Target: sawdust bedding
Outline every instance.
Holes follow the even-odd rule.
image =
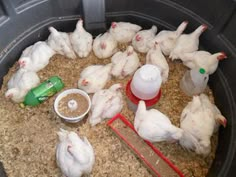
[[[138,177],[147,177],[152,175],[148,171],[136,157],[136,156],[126,149],[123,144],[115,135],[106,124],[107,120],[93,127],[90,126],[86,119],[81,122],[74,124],[70,124],[62,121],[55,113],[53,109],[53,105],[56,95],[40,105],[36,107],[27,107],[22,110],[19,105],[6,100],[4,96],[7,82],[16,70],[16,65],[14,65],[5,77],[0,93],[0,159],[3,163],[9,177],[56,177],[62,175],[56,164],[55,153],[55,148],[58,141],[56,132],[61,128],[76,131],[78,130],[80,135],[86,136],[94,147],[96,159],[91,177],[125,177],[129,176]],[[160,101],[154,106],[169,117],[175,126],[179,126],[180,115],[183,109],[192,98],[187,96],[179,89],[179,81],[187,69],[183,66],[181,62],[172,62],[168,59],[170,70],[168,82],[162,85],[162,95]],[[212,139],[212,152],[206,159],[194,153],[186,151],[177,144],[169,144],[164,142],[153,144],[184,173],[186,177],[202,177],[206,175],[211,165],[214,158],[218,140],[215,134]],[[97,59],[92,52],[89,57],[85,59],[68,59],[60,55],[53,56],[48,66],[38,73],[42,82],[51,76],[56,75],[62,78],[66,86],[63,90],[71,88],[77,88],[77,83],[81,71],[86,67],[93,64],[105,64],[110,63],[110,59]],[[134,113],[127,108],[127,103],[125,102],[124,107],[121,113],[132,123],[134,118]],[[112,78],[112,80],[107,83],[106,88],[115,83],[121,83],[125,86],[130,77],[121,80]],[[212,91],[208,88],[205,93],[210,96],[211,100],[213,101]],[[142,64],[145,64],[145,54],[139,54]],[[127,47],[123,45],[119,48],[123,50]],[[123,90],[123,98],[126,98]]]

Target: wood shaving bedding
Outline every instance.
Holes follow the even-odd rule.
[[[14,65],[5,77],[0,94],[0,159],[3,163],[9,177],[58,177],[62,175],[56,164],[55,155],[55,149],[58,141],[56,132],[61,128],[68,130],[79,131],[80,135],[86,136],[94,148],[96,158],[91,177],[126,177],[130,176],[137,177],[147,177],[152,176],[148,171],[132,153],[126,149],[122,143],[113,133],[106,124],[107,120],[93,127],[90,126],[86,118],[81,122],[74,124],[63,122],[55,113],[53,109],[53,105],[56,95],[40,105],[36,107],[27,107],[22,110],[19,105],[6,100],[4,96],[6,89],[7,82],[16,70],[16,65]],[[170,70],[168,81],[162,85],[162,95],[160,101],[154,106],[159,110],[168,116],[174,125],[179,126],[180,115],[183,109],[192,98],[187,96],[179,89],[179,82],[187,68],[182,65],[179,61],[172,62],[168,59]],[[180,169],[184,173],[186,177],[202,177],[206,175],[214,159],[218,140],[217,133],[212,137],[212,153],[205,159],[193,152],[189,152],[183,149],[177,144],[169,144],[165,142],[153,144]],[[96,58],[92,52],[86,59],[78,59],[72,60],[60,55],[53,56],[48,66],[39,72],[38,72],[41,82],[54,75],[61,77],[66,86],[63,90],[71,88],[77,88],[77,84],[81,71],[86,67],[93,64],[105,64],[110,63],[110,58],[102,60]],[[132,123],[134,118],[134,113],[128,109],[126,101],[124,107],[121,113]],[[124,79],[117,79],[113,78],[107,84],[105,88],[109,88],[112,84],[119,83],[125,85],[131,78],[131,76]],[[206,93],[213,102],[213,96],[211,90],[207,88]],[[142,64],[145,64],[145,54],[139,54]],[[125,50],[126,45],[119,45],[120,49]],[[126,99],[124,89],[122,98]]]

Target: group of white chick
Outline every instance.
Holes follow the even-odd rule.
[[[20,68],[12,77],[8,83],[8,89],[6,93],[6,97],[11,99],[15,102],[21,102],[28,91],[40,82],[36,72],[42,69],[48,64],[51,57],[56,53],[60,54],[72,59],[78,58],[84,58],[88,56],[92,50],[98,59],[102,59],[111,57],[111,63],[104,65],[93,65],[89,66],[82,71],[78,83],[78,87],[90,94],[94,93],[92,100],[91,113],[89,117],[89,121],[92,126],[97,124],[106,118],[111,118],[123,109],[122,88],[121,84],[114,84],[109,89],[104,89],[107,82],[113,77],[121,79],[134,73],[141,65],[136,51],[142,53],[146,53],[146,64],[152,64],[157,66],[160,70],[163,83],[168,80],[169,68],[165,56],[169,56],[172,60],[177,59],[181,59],[186,66],[190,68],[203,68],[207,74],[212,74],[217,68],[219,59],[227,58],[223,52],[214,54],[204,51],[198,51],[199,42],[199,38],[202,33],[207,27],[204,25],[199,26],[196,30],[189,34],[182,34],[188,23],[185,21],[180,24],[176,31],[163,30],[157,34],[157,26],[152,26],[149,30],[144,30],[138,25],[126,22],[113,22],[109,30],[106,33],[98,35],[93,41],[92,35],[83,28],[83,21],[80,19],[77,24],[75,30],[71,33],[60,32],[52,27],[48,28],[51,33],[46,42],[40,41],[29,47],[24,50],[18,62]],[[152,142],[169,141],[178,141],[183,148],[194,151],[205,156],[209,154],[211,150],[211,143],[210,139],[213,133],[217,131],[220,124],[226,127],[226,120],[215,105],[211,103],[209,99],[204,93],[197,96],[193,96],[193,100],[185,107],[181,115],[180,122],[180,128],[173,125],[167,116],[156,109],[147,110],[144,101],[140,101],[135,115],[134,124],[135,129],[140,136],[144,139]],[[60,142],[57,146],[56,156],[58,165],[66,177],[78,177],[83,174],[91,172],[95,159],[94,151],[89,141],[85,138],[81,139],[78,133],[67,131],[62,129],[58,134]],[[131,43],[124,52],[118,50],[118,43]]]

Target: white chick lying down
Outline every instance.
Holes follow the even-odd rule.
[[[126,43],[131,42],[133,37],[134,37],[137,32],[141,30],[141,27],[138,25],[127,22],[112,22],[111,26],[109,30],[109,31],[116,40],[117,41],[120,43]]]
[[[121,78],[123,78],[129,75],[132,75],[137,69],[140,65],[139,59],[137,54],[134,50],[132,46],[128,46],[125,52],[118,52],[112,56],[112,60],[111,58],[112,63],[112,67],[111,74],[116,77]]]
[[[55,51],[48,46],[46,42],[40,41],[26,48],[22,53],[19,60],[18,61],[20,68],[24,68],[25,70],[30,71],[37,72],[47,66],[51,57],[55,54]]]
[[[74,59],[76,58],[76,55],[72,47],[70,40],[69,34],[68,34],[64,32],[60,32],[58,31],[54,28],[53,27],[49,27],[50,34],[47,41],[49,46],[59,54],[63,55],[69,58]]]
[[[187,21],[183,21],[179,26],[176,31],[163,30],[158,33],[152,42],[152,46],[156,42],[160,44],[161,51],[167,56],[169,56],[171,52],[175,46],[176,41],[183,32],[187,26],[188,22]]]
[[[207,156],[211,151],[211,143],[210,139],[214,132],[218,130],[220,124],[224,125],[225,127],[227,122],[225,118],[226,117],[223,117],[217,107],[213,104],[212,104],[207,96],[203,94],[199,95],[201,96],[194,96],[192,101],[188,103],[186,107],[184,109],[181,115],[180,126],[183,130],[184,132],[182,137],[179,141],[180,145],[184,148],[186,149],[195,151],[198,154],[202,154],[200,155]]]
[[[110,57],[118,50],[117,47],[117,42],[113,36],[108,32],[106,32],[106,33],[98,35],[94,40],[93,45],[93,51],[96,57],[99,57],[97,58],[102,59]]]
[[[78,82],[78,87],[88,93],[94,93],[99,90],[103,89],[107,82],[108,81],[110,80],[111,76],[111,71],[112,63],[105,65],[92,65],[87,67],[81,72],[79,81]]]
[[[60,168],[63,174],[67,177],[80,177],[84,174],[90,174],[95,161],[95,157],[93,148],[85,136],[82,140],[82,138],[80,138],[78,134],[74,132],[70,131],[71,132],[65,131],[67,130],[59,129],[61,130],[57,133],[59,137],[59,142],[56,148],[56,159],[58,167]]]
[[[90,124],[93,126],[99,123],[104,119],[107,118],[111,118],[121,111],[123,107],[123,102],[122,98],[121,89],[122,88],[121,84],[114,84],[108,89],[101,90],[95,93],[92,99],[91,112],[89,119]]]
[[[146,106],[144,101],[139,101],[138,107],[135,115],[134,126],[135,130],[136,130],[140,137],[151,142],[170,141],[174,141],[178,140],[182,137],[183,131],[183,130],[173,125],[172,124],[167,116],[155,109],[146,110]]]
[[[170,54],[170,57],[172,60],[177,59],[181,59],[181,57],[184,53],[188,53],[193,52],[198,50],[199,44],[199,38],[202,33],[207,29],[207,26],[205,25],[200,25],[196,30],[189,34],[182,34],[177,40],[173,49]]]
[[[10,80],[8,82],[7,87],[8,85],[8,90],[6,91],[5,96],[6,98],[10,99],[15,102],[18,103],[23,101],[25,96],[30,89],[36,87],[40,82],[40,80],[38,76],[35,72],[27,71],[23,69],[19,69],[16,73],[14,73]]]
[[[157,27],[154,25],[150,28],[152,29],[146,30],[142,30],[137,33],[133,38],[132,41],[132,45],[136,51],[137,50],[139,52],[143,53],[147,53],[150,48],[150,43],[154,38],[157,31]]]

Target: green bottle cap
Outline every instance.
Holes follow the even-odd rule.
[[[205,69],[201,68],[200,67],[199,71],[201,74],[205,74]]]
[[[61,79],[62,78],[60,78],[57,76],[53,76],[48,79],[53,83],[54,87],[57,91],[58,93],[63,87],[64,89],[64,84]]]

